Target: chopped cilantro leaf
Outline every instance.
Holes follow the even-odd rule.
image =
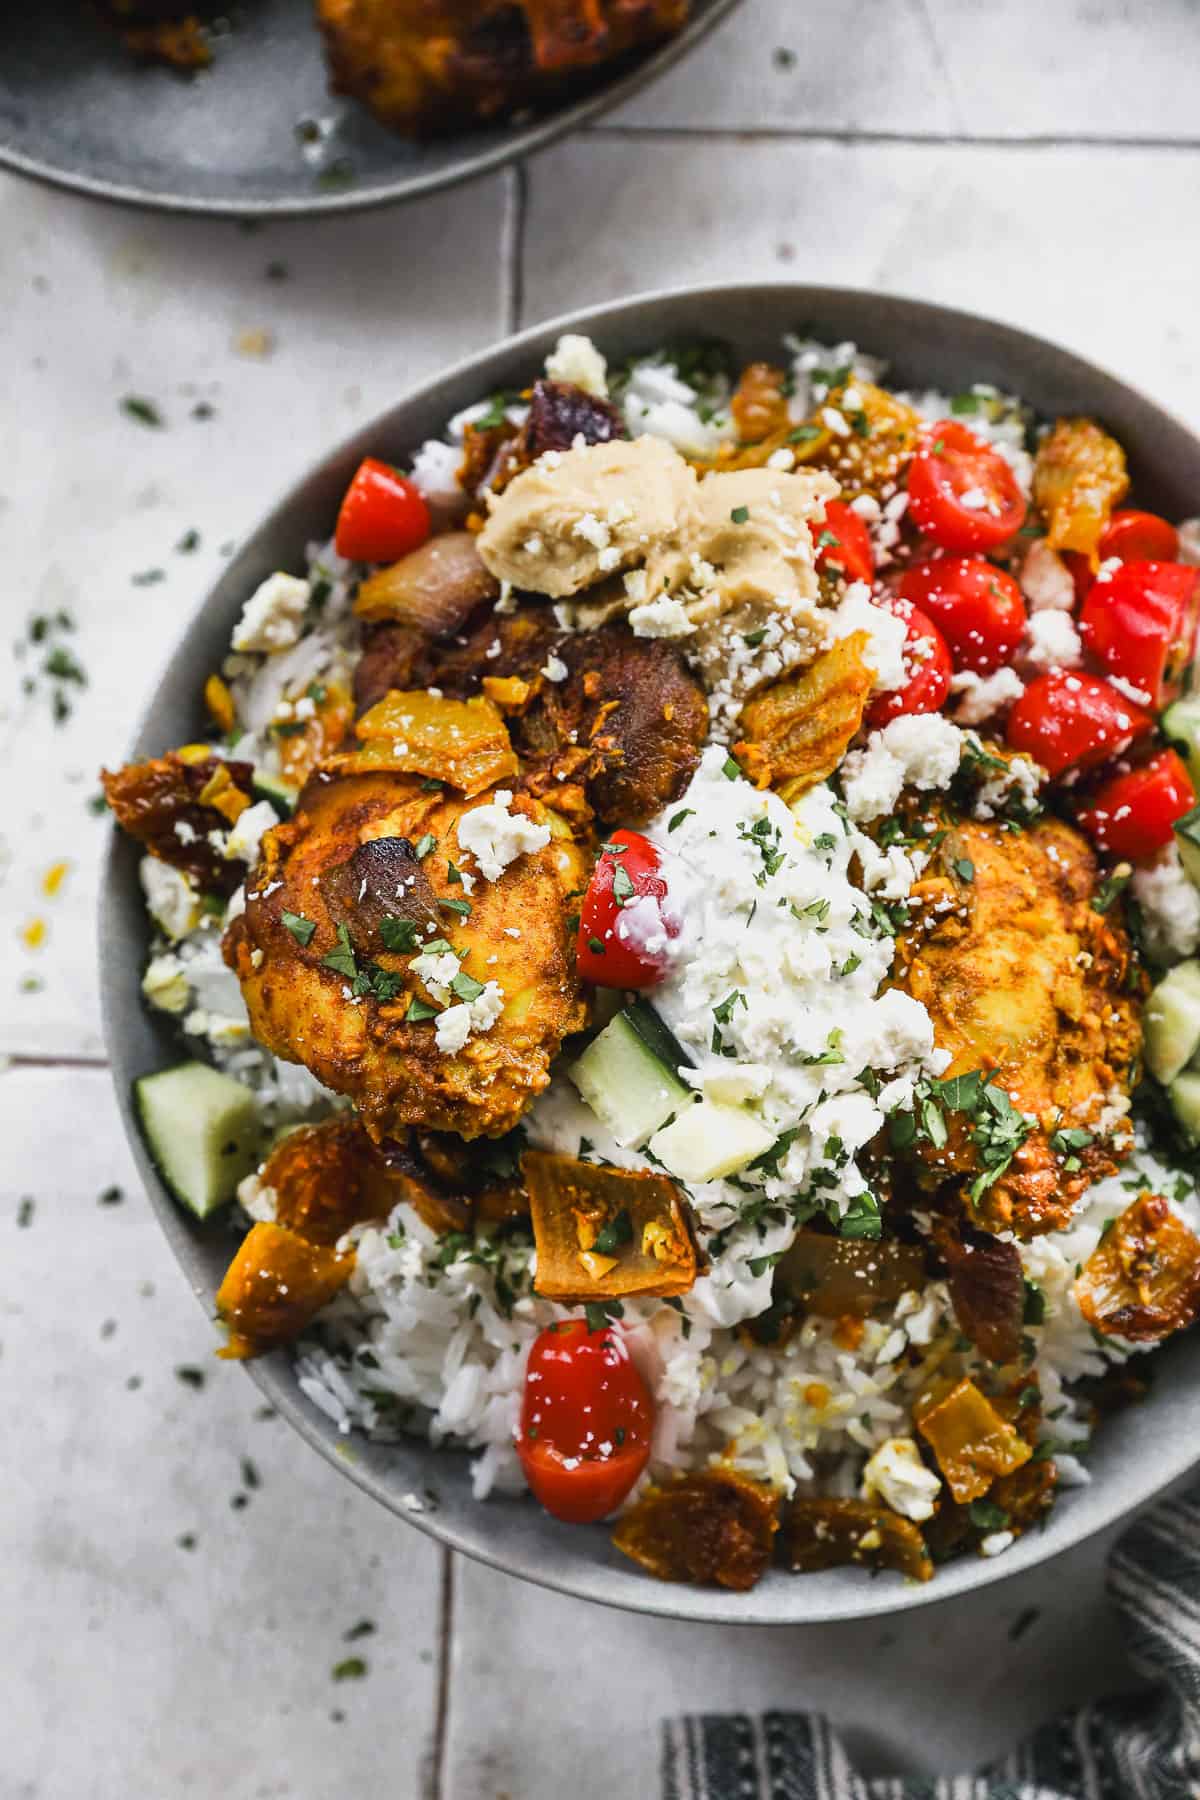
[[[460,1000],[467,1002],[477,999],[484,991],[484,984],[478,981],[464,970],[460,970],[451,980],[450,987]]]
[[[356,959],[349,935],[348,927],[343,923],[337,927],[337,946],[320,959],[322,965],[352,980],[357,976],[358,972]]]
[[[407,952],[417,949],[419,945],[418,929],[414,920],[386,916],[380,920],[379,930],[381,939],[385,948],[393,952]]]
[[[281,916],[283,925],[302,947],[308,946],[317,928],[315,922],[297,914],[284,910]]]

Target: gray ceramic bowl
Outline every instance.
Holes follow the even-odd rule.
[[[646,55],[633,57],[554,107],[545,107],[518,124],[456,133],[414,144],[382,128],[359,104],[330,95],[324,59],[309,0],[255,0],[239,9],[236,29],[220,47],[212,69],[193,79],[136,64],[78,0],[39,0],[32,6],[0,3],[0,165],[102,198],[176,211],[263,217],[339,212],[428,193],[522,157],[626,99],[683,55],[737,4],[737,0],[694,0],[691,20],[674,39]],[[319,121],[324,133],[317,159],[306,153],[299,132],[306,121]]]
[[[133,756],[155,755],[202,732],[201,679],[222,657],[244,598],[272,569],[301,567],[305,542],[330,531],[342,490],[364,452],[400,460],[459,409],[494,389],[525,384],[563,329],[590,332],[611,357],[700,337],[726,337],[743,360],[776,354],[782,334],[802,324],[833,342],[848,338],[888,358],[898,381],[956,391],[979,379],[1022,394],[1044,414],[1092,412],[1127,446],[1139,500],[1175,518],[1193,512],[1200,492],[1200,439],[1116,378],[1035,337],[974,316],[919,302],[847,290],[777,285],[694,290],[649,296],[571,315],[531,329],[415,390],[326,457],[274,510],[232,563],[182,638],[134,740]],[[606,1530],[559,1525],[527,1499],[472,1500],[465,1455],[416,1443],[380,1447],[360,1438],[343,1439],[299,1391],[286,1353],[247,1365],[266,1395],[311,1444],[367,1492],[435,1538],[500,1569],[591,1600],[681,1619],[746,1623],[820,1622],[899,1611],[994,1582],[1053,1556],[1143,1502],[1193,1463],[1200,1445],[1200,1335],[1193,1334],[1158,1356],[1152,1397],[1108,1422],[1092,1458],[1093,1484],[1065,1495],[1045,1526],[995,1560],[967,1559],[946,1566],[924,1587],[848,1569],[800,1577],[774,1571],[749,1595],[657,1583],[612,1550]],[[230,1250],[228,1235],[200,1228],[167,1195],[142,1144],[129,1101],[132,1079],[179,1059],[179,1043],[140,1002],[139,979],[148,941],[132,843],[115,837],[104,882],[100,925],[105,1023],[119,1106],[152,1203],[199,1300],[208,1311]]]

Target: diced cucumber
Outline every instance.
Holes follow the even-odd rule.
[[[1176,966],[1154,987],[1147,1001],[1143,1016],[1145,1059],[1150,1073],[1161,1083],[1168,1086],[1193,1058],[1200,1046],[1200,962],[1191,959]]]
[[[1162,714],[1160,722],[1163,735],[1181,748],[1194,784],[1200,787],[1200,694],[1193,694],[1172,703]]]
[[[707,1182],[733,1174],[773,1147],[775,1135],[744,1108],[703,1099],[680,1113],[674,1121],[654,1135],[649,1147],[671,1174],[686,1182]]]
[[[262,1134],[254,1093],[243,1084],[203,1063],[190,1062],[138,1079],[134,1084],[134,1096],[141,1125],[153,1159],[174,1196],[202,1220],[233,1198],[238,1182],[255,1167]]]
[[[627,1010],[617,1015],[592,1041],[568,1071],[578,1091],[620,1146],[638,1149],[691,1096],[672,1070],[654,1054],[630,1019]]]
[[[1175,838],[1183,868],[1194,885],[1200,888],[1200,804],[1175,822],[1174,828]]]
[[[635,997],[624,1010],[629,1023],[656,1057],[670,1069],[694,1066],[693,1060],[683,1048],[655,1009],[648,1002]]]
[[[1168,1091],[1169,1100],[1177,1121],[1185,1137],[1194,1145],[1200,1144],[1200,1071],[1184,1071],[1172,1082]]]
[[[255,769],[252,780],[252,788],[256,799],[269,801],[282,818],[289,818],[294,811],[298,794],[297,788],[269,771]]]

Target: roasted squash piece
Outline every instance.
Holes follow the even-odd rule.
[[[894,1304],[905,1291],[922,1289],[927,1279],[923,1249],[891,1239],[873,1241],[846,1239],[802,1228],[775,1270],[775,1292],[790,1295],[809,1313],[822,1318],[866,1318],[881,1306]]]
[[[308,697],[314,700],[314,712],[306,719],[289,721],[285,729],[275,731],[282,778],[298,791],[321,762],[339,749],[349,732],[354,715],[354,704],[350,692],[338,682],[315,684]]]
[[[313,1245],[332,1246],[355,1224],[387,1215],[395,1204],[405,1197],[354,1113],[345,1112],[313,1125],[302,1126],[288,1133],[274,1148],[260,1172],[260,1183],[275,1193],[276,1223]]]
[[[499,584],[477,554],[475,535],[466,530],[438,534],[391,566],[380,569],[361,583],[353,606],[357,616],[369,622],[387,621],[409,626],[434,639],[448,639],[461,630],[476,609],[499,596]]]
[[[658,1579],[722,1586],[746,1592],[758,1582],[769,1563],[778,1522],[778,1497],[772,1489],[730,1468],[712,1468],[648,1489],[639,1502],[619,1520],[613,1531],[613,1544]]]
[[[847,500],[866,492],[878,498],[891,489],[918,446],[922,422],[915,410],[892,394],[868,382],[854,380],[831,391],[806,429],[818,433],[793,445],[798,463],[824,468],[837,477]],[[826,416],[831,410],[840,414],[850,428],[847,434],[827,429]]]
[[[1114,507],[1124,498],[1130,486],[1124,451],[1095,421],[1087,418],[1059,419],[1053,430],[1042,442],[1037,451],[1033,477],[1033,497],[1047,524],[1047,544],[1051,549],[1075,551],[1087,555],[1095,568],[1098,561],[1098,544]]]
[[[247,1359],[293,1340],[349,1279],[355,1263],[353,1252],[341,1254],[326,1246],[311,1243],[285,1227],[271,1222],[257,1222],[247,1234],[226,1273],[216,1297],[217,1316],[229,1327],[229,1343],[217,1354],[230,1359]]]
[[[1009,1474],[1030,1460],[1032,1449],[970,1380],[963,1379],[941,1398],[918,1402],[915,1415],[919,1431],[930,1445],[954,1499],[964,1505],[986,1494],[997,1477]]]
[[[382,771],[417,774],[448,783],[469,798],[502,781],[515,779],[519,768],[503,718],[491,700],[481,696],[460,700],[416,690],[407,692],[391,691],[359,719],[355,729],[362,746],[358,751],[330,759],[330,765],[342,772],[363,773]]]
[[[742,711],[743,738],[733,750],[747,776],[759,787],[772,786],[790,804],[834,771],[860,726],[875,678],[864,660],[869,640],[866,632],[855,632],[839,640],[805,669],[778,682],[750,700]]]
[[[1013,1361],[1020,1353],[1025,1302],[1025,1291],[1020,1254],[1014,1242],[974,1230],[963,1221],[937,1220],[934,1227],[933,1239],[946,1267],[947,1286],[960,1330],[986,1358],[999,1365]]]
[[[551,1152],[529,1151],[522,1158],[537,1251],[536,1291],[543,1297],[568,1303],[642,1296],[677,1296],[690,1290],[703,1266],[690,1210],[678,1186],[666,1176],[590,1163]]]
[[[808,1573],[851,1564],[893,1569],[917,1581],[926,1582],[933,1576],[933,1564],[919,1529],[912,1522],[884,1506],[853,1498],[799,1497],[785,1507],[780,1539],[784,1561],[793,1572]]]
[[[743,369],[730,403],[730,409],[740,442],[746,444],[755,443],[786,430],[790,424],[787,399],[788,377],[784,369],[765,363],[751,363]]]
[[[224,760],[214,755],[209,745],[190,745],[141,764],[131,764],[115,772],[100,771],[105,795],[119,825],[154,855],[196,879],[202,887],[227,896],[240,884],[247,870],[243,861],[226,859],[209,834],[224,834],[251,802],[252,769],[249,764]]]
[[[1099,1332],[1137,1342],[1156,1342],[1195,1322],[1200,1315],[1200,1240],[1161,1196],[1143,1193],[1113,1223],[1089,1258],[1073,1287],[1083,1317]]]

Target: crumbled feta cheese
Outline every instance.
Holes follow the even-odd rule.
[[[511,812],[512,792],[498,789],[493,801],[474,808],[460,816],[456,829],[458,841],[462,849],[472,855],[485,879],[495,881],[518,856],[540,850],[549,843],[551,833],[548,825]]]
[[[174,1014],[182,1014],[189,1005],[190,991],[183,963],[174,954],[165,953],[151,959],[144,974],[141,985],[143,994],[150,1004],[159,1010]]]
[[[444,1055],[454,1055],[465,1047],[471,1032],[471,1010],[468,1003],[460,1002],[448,1008],[437,1016],[435,1023],[435,1034],[437,1049]]]
[[[425,951],[409,961],[408,967],[427,988],[435,1000],[443,1004],[449,999],[450,985],[454,978],[460,971],[459,957],[452,951],[439,952]]]
[[[656,599],[633,606],[627,616],[634,635],[649,638],[674,638],[689,635],[696,630],[680,600],[663,594]],[[642,581],[644,591],[645,571],[639,571]]]
[[[1069,612],[1052,609],[1033,612],[1028,620],[1025,640],[1020,654],[1022,665],[1031,675],[1050,668],[1071,669],[1078,667],[1082,660],[1082,645],[1079,633]]]
[[[599,519],[594,512],[585,512],[572,526],[572,535],[586,542],[599,551],[605,551],[610,545],[611,532],[606,522]]]
[[[239,815],[227,837],[225,852],[227,857],[240,859],[251,865],[258,861],[262,838],[266,831],[279,824],[279,818],[271,804],[264,800],[248,807]]]
[[[1032,542],[1023,560],[1020,572],[1020,585],[1032,611],[1036,613],[1046,610],[1072,611],[1075,603],[1075,589],[1071,572],[1058,553],[1050,548],[1043,538]]]
[[[766,464],[768,468],[784,471],[792,471],[795,466],[795,452],[786,446],[781,446],[769,455]]]
[[[461,492],[457,473],[464,459],[461,446],[428,439],[418,450],[412,461],[411,476],[414,483],[428,499],[456,500]]]
[[[547,377],[554,381],[570,383],[599,398],[608,398],[606,359],[589,337],[577,334],[564,334],[559,338],[555,348],[546,359],[545,370]]]
[[[1152,862],[1138,868],[1133,878],[1133,892],[1141,908],[1148,947],[1154,955],[1164,960],[1176,960],[1192,955],[1200,946],[1200,894],[1183,869],[1177,846],[1173,842]]]
[[[308,582],[281,572],[277,572],[265,579],[244,605],[241,618],[233,633],[232,648],[239,652],[273,653],[289,648],[299,640],[302,622],[309,600]]]
[[[201,916],[201,901],[199,893],[189,877],[157,858],[148,855],[141,860],[139,872],[148,910],[155,922],[169,939],[176,942],[195,928]]]
[[[566,679],[569,672],[567,664],[556,654],[550,653],[540,671],[547,680],[553,683],[560,683]]]
[[[894,1511],[916,1523],[932,1518],[942,1483],[938,1476],[927,1468],[913,1438],[889,1438],[878,1448],[865,1465],[862,1478],[863,1494],[868,1498],[875,1493]]]
[[[858,632],[866,632],[870,640],[865,655],[866,664],[874,671],[876,689],[886,691],[902,687],[908,678],[903,657],[907,631],[906,622],[889,610],[875,605],[867,582],[855,582],[850,585],[836,610],[825,620],[831,639],[836,640]]]
[[[1024,683],[1012,667],[1002,667],[990,675],[982,676],[969,671],[961,671],[951,678],[951,693],[959,697],[953,715],[956,724],[966,726],[978,725],[1007,710],[1024,693]],[[1042,615],[1054,618],[1059,615]]]
[[[980,1548],[982,1555],[990,1558],[1003,1553],[1015,1542],[1015,1535],[1010,1529],[990,1534],[981,1541]]]
[[[958,768],[962,749],[962,733],[956,725],[934,713],[896,717],[881,731],[871,732],[866,748],[848,753],[842,766],[843,793],[851,817],[868,821],[892,811],[906,784],[922,789],[947,788]]]
[[[1011,802],[1015,801],[1028,810],[1036,805],[1045,774],[1041,767],[1026,755],[1019,754],[1008,759],[1006,767],[981,784],[976,793],[973,815],[980,819],[988,819],[1002,813]]]

